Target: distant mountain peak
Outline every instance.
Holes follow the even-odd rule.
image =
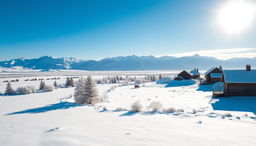
[[[171,56],[153,57],[155,56],[138,56],[134,55],[128,56],[119,56],[110,58],[106,58],[98,61],[91,60],[89,61],[85,61],[71,57],[64,57],[60,58],[49,56],[43,56],[39,58],[32,59],[28,59],[22,58],[5,61],[0,61],[0,67],[10,68],[20,66],[24,68],[33,69],[41,69],[45,71],[64,69],[87,70],[182,70],[187,69],[200,68],[200,70],[222,65],[223,67],[234,68],[240,67],[244,69],[244,64],[256,64],[256,58],[239,58],[226,60],[220,60],[213,57],[201,56],[198,53],[192,56],[180,57],[179,58]]]

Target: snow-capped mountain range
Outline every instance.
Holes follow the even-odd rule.
[[[28,59],[22,58],[5,61],[0,61],[0,67],[9,68],[19,66],[24,68],[33,69],[41,69],[46,71],[49,70],[69,69],[78,70],[92,70],[96,71],[111,70],[171,70],[190,69],[194,68],[207,69],[214,66],[219,66],[221,65],[226,68],[244,68],[245,64],[250,64],[256,68],[256,58],[235,58],[227,60],[221,60],[211,57],[200,56],[196,54],[195,56],[182,57],[176,58],[178,57],[166,56],[159,57],[149,56],[123,56],[108,58],[103,59],[98,61],[92,60],[84,61],[86,60],[81,60],[74,58],[59,58],[48,56],[44,56],[39,58],[33,59]]]

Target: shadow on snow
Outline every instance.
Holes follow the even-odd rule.
[[[132,116],[137,114],[148,115],[162,114],[163,114],[163,113],[155,111],[143,112],[138,112],[128,111],[124,113],[119,116]]]
[[[198,89],[196,90],[199,91],[208,92],[212,91],[212,85],[199,85]]]
[[[210,103],[212,104],[211,105],[214,110],[218,110],[233,111],[250,112],[254,112],[252,113],[256,114],[256,97],[231,97],[225,98],[221,97],[219,98],[212,98],[212,101],[215,101]]]
[[[120,115],[121,116],[132,116],[138,114],[140,112],[127,111],[129,112],[126,112]]]
[[[186,86],[190,86],[196,84],[196,81],[194,80],[173,80],[169,82],[165,87],[177,87]]]
[[[34,108],[21,111],[10,113],[5,115],[9,115],[24,114],[28,113],[32,114],[41,113],[57,110],[61,110],[70,108],[79,106],[83,106],[78,104],[67,102],[61,102],[59,103],[53,104],[42,107]]]

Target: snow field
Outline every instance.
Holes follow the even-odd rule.
[[[166,88],[165,85],[161,85],[153,83],[147,83],[135,89],[133,85],[123,86],[116,84],[98,84],[97,87],[99,94],[106,97],[105,101],[92,106],[72,104],[72,96],[74,92],[74,88],[60,88],[50,92],[25,95],[11,96],[0,96],[0,146],[17,146],[21,145],[32,146],[82,146],[86,145],[95,146],[105,146],[122,145],[126,146],[135,145],[158,145],[162,146],[173,145],[239,145],[252,146],[256,144],[255,134],[256,130],[255,119],[255,114],[250,112],[222,111],[212,109],[211,102],[218,102],[211,99],[212,91],[200,91],[198,85],[175,87],[170,87]],[[142,112],[136,113],[130,112],[131,106],[135,101],[139,101],[143,107]],[[14,88],[21,86],[33,85],[38,87],[40,82],[36,81],[32,82],[16,82],[12,84]],[[153,102],[158,102],[162,104],[161,110],[153,113],[147,107]],[[162,109],[173,108],[180,111],[173,113],[164,113]],[[0,92],[4,92],[5,84],[0,81]],[[65,77],[61,77],[58,83],[65,83]],[[53,84],[54,80],[45,80],[46,84]],[[99,78],[102,76],[96,76],[93,78]]]

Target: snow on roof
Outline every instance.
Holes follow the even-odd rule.
[[[190,73],[192,76],[200,75],[200,73],[199,72],[195,70],[191,70]]]
[[[256,70],[247,71],[245,70],[224,70],[223,72],[224,74],[225,82],[230,83],[256,83]]]
[[[210,76],[212,78],[222,78],[222,73],[211,73]]]
[[[214,67],[210,68],[207,72],[206,70],[205,74],[209,74],[211,72],[216,68],[218,67]]]

